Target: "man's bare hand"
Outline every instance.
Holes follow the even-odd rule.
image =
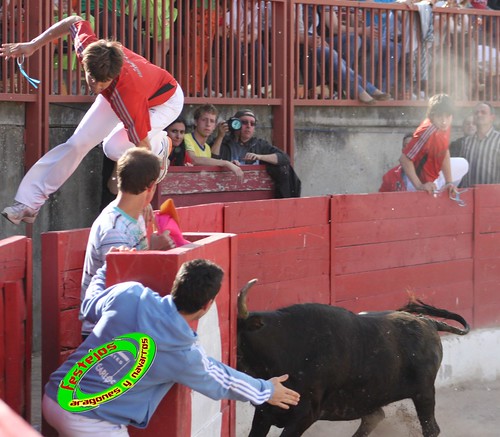
[[[425,191],[430,194],[433,195],[435,191],[437,188],[436,184],[432,182],[427,182],[425,183],[420,185],[418,188],[419,191]]]
[[[11,58],[16,58],[22,56],[28,57],[32,55],[35,51],[34,47],[32,43],[28,42],[29,43],[7,43],[3,44],[0,48],[0,57],[5,57],[5,59]]]
[[[285,374],[281,376],[272,378],[270,380],[274,386],[274,391],[273,395],[267,402],[272,405],[277,406],[283,409],[289,409],[290,405],[294,406],[297,405],[300,399],[300,394],[282,385],[282,383],[288,379],[288,375]]]
[[[243,182],[244,180],[244,173],[242,169],[237,165],[236,165],[231,162],[227,161],[226,160],[227,164],[226,166],[235,174],[237,178],[239,183]]]
[[[170,230],[165,230],[162,234],[156,233],[151,234],[150,241],[150,250],[167,250],[175,248],[176,246],[173,240],[170,236]]]

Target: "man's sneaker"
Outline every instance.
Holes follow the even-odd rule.
[[[157,185],[164,179],[167,174],[168,170],[169,162],[168,158],[170,154],[172,147],[172,142],[165,131],[163,133],[161,140],[161,144],[162,148],[159,156],[160,156],[162,162],[161,165],[160,172],[159,176],[157,180]]]
[[[14,205],[6,207],[1,214],[7,219],[14,224],[18,225],[22,220],[26,223],[34,223],[38,213],[38,211],[23,204],[19,202],[15,202]]]

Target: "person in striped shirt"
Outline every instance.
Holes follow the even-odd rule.
[[[468,174],[462,179],[461,187],[468,187],[478,184],[496,184],[500,183],[500,132],[494,128],[495,114],[495,110],[493,106],[486,102],[480,102],[475,107],[473,112],[474,120],[477,130],[475,134],[467,137],[463,141],[457,155],[463,157],[469,162],[470,168]]]
[[[165,235],[152,234],[149,242],[147,229],[153,217],[149,207],[156,190],[156,181],[160,172],[160,161],[156,155],[144,148],[133,148],[127,150],[117,162],[117,175],[118,193],[117,198],[113,201],[101,212],[92,225],[89,235],[84,261],[81,288],[81,300],[84,300],[90,283],[97,270],[104,265],[107,253],[113,248],[124,247],[137,250],[164,250],[176,247],[171,238]],[[85,339],[93,329],[94,323],[86,320],[80,311],[80,320],[82,320],[82,338]]]

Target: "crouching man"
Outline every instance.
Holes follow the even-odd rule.
[[[106,264],[97,272],[89,286],[81,310],[85,318],[96,324],[91,334],[69,358],[51,376],[45,387],[43,402],[43,416],[64,437],[79,437],[89,435],[101,437],[128,436],[127,425],[145,428],[161,400],[175,383],[181,383],[213,399],[227,398],[261,404],[265,402],[287,409],[299,402],[299,394],[281,385],[289,376],[284,375],[267,380],[255,379],[207,356],[197,342],[197,335],[188,324],[207,314],[221,286],[224,271],[211,261],[199,259],[184,263],[176,275],[171,294],[164,297],[137,282],[126,282],[105,288]]]

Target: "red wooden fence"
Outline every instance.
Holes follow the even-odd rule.
[[[113,253],[108,279],[113,282],[129,279],[140,280],[163,293],[168,292],[174,274],[180,263],[192,256],[210,258],[222,264],[230,278],[229,294],[221,331],[231,344],[223,358],[234,364],[235,341],[234,297],[237,290],[249,279],[257,277],[259,282],[249,295],[250,310],[267,310],[298,302],[321,302],[345,307],[354,311],[393,309],[405,303],[409,291],[429,303],[462,314],[473,327],[500,326],[500,253],[498,241],[500,237],[500,186],[479,186],[461,195],[466,206],[460,206],[444,194],[433,197],[423,193],[384,193],[210,204],[178,208],[181,226],[197,249],[178,248],[164,253],[142,253],[132,258]],[[78,344],[80,329],[76,318],[82,263],[88,229],[44,234],[42,238],[43,267],[44,375],[45,379],[69,350]],[[230,254],[211,248],[200,235],[189,235],[188,232],[229,232],[237,236],[231,239]],[[187,404],[166,405],[167,399],[154,419],[154,430],[166,421],[182,426],[178,415]],[[230,412],[223,414],[225,424],[232,424]],[[186,399],[185,392],[178,388],[177,399]]]
[[[16,236],[0,241],[0,396],[15,412],[29,420],[31,411],[31,355],[32,333],[32,245],[31,240],[20,236]]]

